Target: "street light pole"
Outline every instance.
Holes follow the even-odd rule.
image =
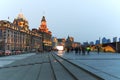
[[[42,47],[44,53],[44,33],[42,33]]]
[[[117,46],[117,40],[116,42],[116,54],[118,49]]]

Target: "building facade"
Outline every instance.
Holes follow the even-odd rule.
[[[68,48],[72,49],[73,48],[74,38],[69,36],[68,37],[66,40],[65,45],[66,43],[66,48]]]
[[[49,30],[47,26],[47,22],[45,18],[45,16],[43,16],[41,22],[40,27],[39,25],[39,30],[38,30],[41,35],[42,35],[42,40],[43,50],[46,51],[50,51],[52,48],[52,32],[50,31]]]
[[[53,50],[57,50],[58,42],[57,38],[56,37],[52,37],[52,48]]]
[[[0,44],[1,42],[0,46],[0,50],[11,50],[11,51],[15,50],[28,51],[32,51],[32,49],[35,49],[36,50],[42,47],[42,37],[40,33],[33,31],[32,32],[29,28],[28,22],[22,13],[21,13],[19,14],[18,14],[17,18],[14,19],[13,23],[10,22],[5,20],[1,20],[0,23]]]
[[[58,38],[57,41],[58,41],[57,46],[63,46],[64,50],[66,45],[66,43],[65,45],[66,39],[64,38]]]

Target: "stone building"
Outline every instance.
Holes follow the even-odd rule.
[[[57,37],[52,37],[52,48],[53,50],[57,50],[56,46],[57,47],[58,46],[58,42]]]
[[[52,48],[52,32],[50,31],[49,30],[47,26],[47,22],[45,18],[45,16],[43,16],[41,22],[40,26],[39,27],[39,33],[42,34],[42,40],[43,50],[46,51],[50,51]]]
[[[68,37],[66,40],[66,48],[73,48],[74,38],[69,36]]]
[[[42,48],[42,37],[40,33],[36,32],[33,30],[32,31],[29,29],[29,25],[28,22],[22,13],[21,13],[19,14],[18,14],[17,18],[14,19],[13,23],[10,22],[6,20],[1,20],[0,23],[0,50],[12,50],[10,51],[17,50],[28,51],[32,51],[32,49],[36,49],[36,50],[40,48]]]

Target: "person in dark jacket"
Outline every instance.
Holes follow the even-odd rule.
[[[85,55],[85,51],[86,51],[84,46],[82,46],[82,55]]]
[[[75,50],[75,54],[79,53],[78,52],[78,47],[76,47]]]

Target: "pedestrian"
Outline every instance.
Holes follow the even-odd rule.
[[[81,47],[79,45],[78,50],[80,56],[81,53]]]
[[[74,50],[72,46],[71,51],[73,54],[73,50]]]
[[[76,47],[75,50],[75,54],[79,53],[78,52],[78,47]]]
[[[68,54],[70,50],[68,46],[67,51]]]
[[[85,55],[85,48],[86,47],[82,46],[82,55]]]
[[[91,50],[89,46],[86,48],[87,51],[88,56],[90,51]]]
[[[99,46],[97,46],[97,52],[99,55],[100,50]]]

